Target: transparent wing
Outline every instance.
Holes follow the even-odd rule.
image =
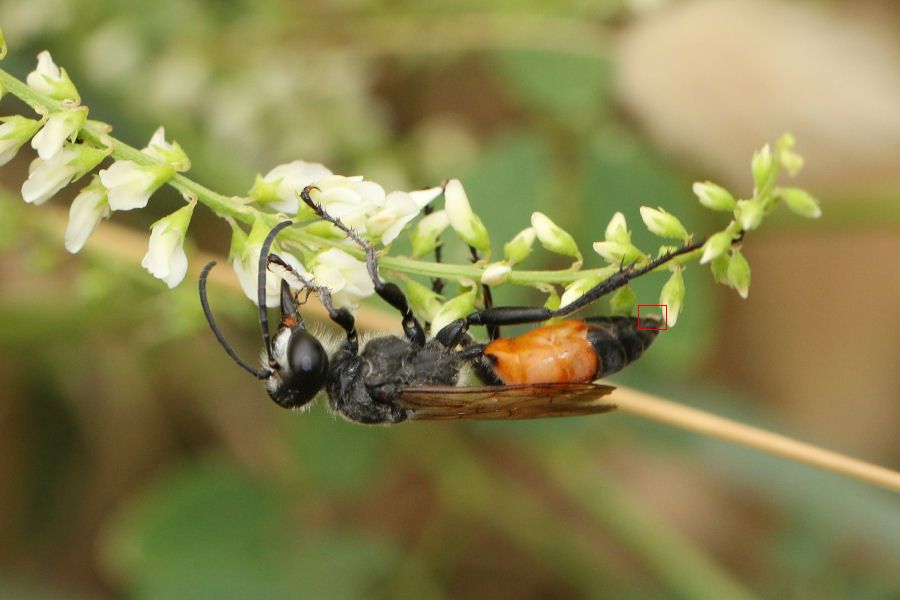
[[[429,386],[404,388],[395,400],[395,404],[413,411],[412,420],[491,419],[528,419],[584,415],[606,412],[616,409],[615,405],[599,401],[615,389],[611,386],[592,383],[552,383],[497,386]]]

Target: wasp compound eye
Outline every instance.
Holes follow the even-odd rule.
[[[305,404],[312,400],[324,385],[328,369],[328,359],[326,351],[316,337],[302,329],[297,329],[291,333],[288,343],[283,386],[283,392],[290,394],[290,401],[293,406],[297,406]]]

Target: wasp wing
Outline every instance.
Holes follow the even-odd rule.
[[[607,412],[616,409],[614,404],[598,401],[616,389],[611,386],[592,383],[549,383],[490,386],[428,386],[404,388],[394,401],[397,405],[412,410],[411,420],[492,419],[527,419],[583,415]]]

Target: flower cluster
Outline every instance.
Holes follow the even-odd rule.
[[[441,186],[417,191],[387,191],[376,182],[336,174],[321,164],[298,160],[277,166],[257,178],[244,198],[226,198],[184,177],[192,162],[177,142],[168,141],[161,126],[142,150],[112,139],[110,125],[88,119],[89,112],[65,70],[56,65],[48,52],[41,53],[25,84],[0,71],[0,95],[11,86],[14,94],[36,109],[37,119],[17,115],[0,118],[0,165],[9,162],[28,141],[36,153],[21,191],[24,201],[39,206],[71,183],[98,169],[72,203],[64,244],[71,253],[79,252],[101,220],[115,212],[143,209],[157,190],[168,184],[183,192],[186,204],[153,224],[142,267],[172,288],[184,279],[189,261],[183,245],[197,203],[205,204],[228,221],[232,229],[230,260],[245,295],[256,303],[261,246],[274,225],[288,217],[298,223],[271,246],[290,269],[272,267],[265,292],[266,305],[278,304],[281,280],[300,290],[309,279],[330,289],[336,306],[354,309],[375,291],[360,250],[341,230],[318,216],[299,196],[307,188],[312,201],[382,252],[382,264],[390,269],[455,280],[461,288],[453,298],[440,295],[440,286],[428,287],[412,279],[405,279],[406,290],[413,308],[436,330],[476,308],[486,287],[509,282],[535,286],[548,294],[547,307],[565,307],[620,270],[639,275],[657,269],[671,272],[658,300],[668,306],[669,325],[674,325],[683,306],[685,294],[683,271],[690,260],[710,265],[714,278],[748,296],[751,269],[740,248],[743,241],[781,201],[800,216],[815,218],[821,214],[817,201],[803,189],[778,186],[782,168],[793,177],[803,165],[790,135],[783,136],[772,149],[767,145],[754,155],[751,168],[754,185],[752,196],[740,200],[725,188],[710,182],[696,183],[693,189],[702,207],[733,214],[726,228],[697,242],[679,219],[662,208],[642,207],[639,215],[650,233],[667,241],[655,252],[646,252],[635,245],[624,214],[616,211],[593,250],[608,264],[583,271],[584,255],[573,237],[544,213],[532,213],[529,225],[504,244],[502,260],[492,259],[489,232],[472,207],[462,183],[453,178]],[[447,229],[472,250],[475,264],[449,266],[415,260],[438,250]],[[518,266],[531,256],[537,241],[543,249],[571,260],[569,268],[554,272],[521,271]],[[614,314],[631,314],[637,300],[633,289],[624,284],[609,298]],[[400,259],[386,256],[395,240],[408,228],[413,257]],[[443,208],[432,207],[443,195]],[[0,59],[5,51],[0,33]]]

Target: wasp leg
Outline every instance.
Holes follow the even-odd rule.
[[[706,240],[699,240],[662,255],[640,268],[626,267],[611,276],[586,292],[583,296],[556,310],[551,310],[545,307],[493,307],[474,312],[466,317],[449,323],[435,337],[447,347],[454,347],[459,344],[466,334],[470,326],[487,325],[503,326],[508,325],[538,323],[553,318],[567,316],[585,307],[606,295],[628,284],[629,281],[648,273],[680,256],[701,248]]]
[[[378,274],[377,258],[375,248],[339,219],[330,215],[325,209],[311,199],[310,192],[315,186],[307,186],[300,194],[300,198],[322,219],[330,223],[345,233],[348,237],[365,251],[367,268],[370,277],[373,283],[377,294],[402,314],[404,331],[407,338],[419,346],[425,346],[425,331],[413,314],[405,296],[400,288],[392,283],[383,281]]]
[[[267,265],[274,264],[285,270],[298,280],[308,289],[312,290],[316,293],[332,320],[345,331],[347,347],[355,356],[358,352],[358,335],[355,325],[355,320],[351,312],[345,308],[334,308],[330,290],[324,286],[317,285],[295,270],[278,256],[270,253],[267,259]]]

